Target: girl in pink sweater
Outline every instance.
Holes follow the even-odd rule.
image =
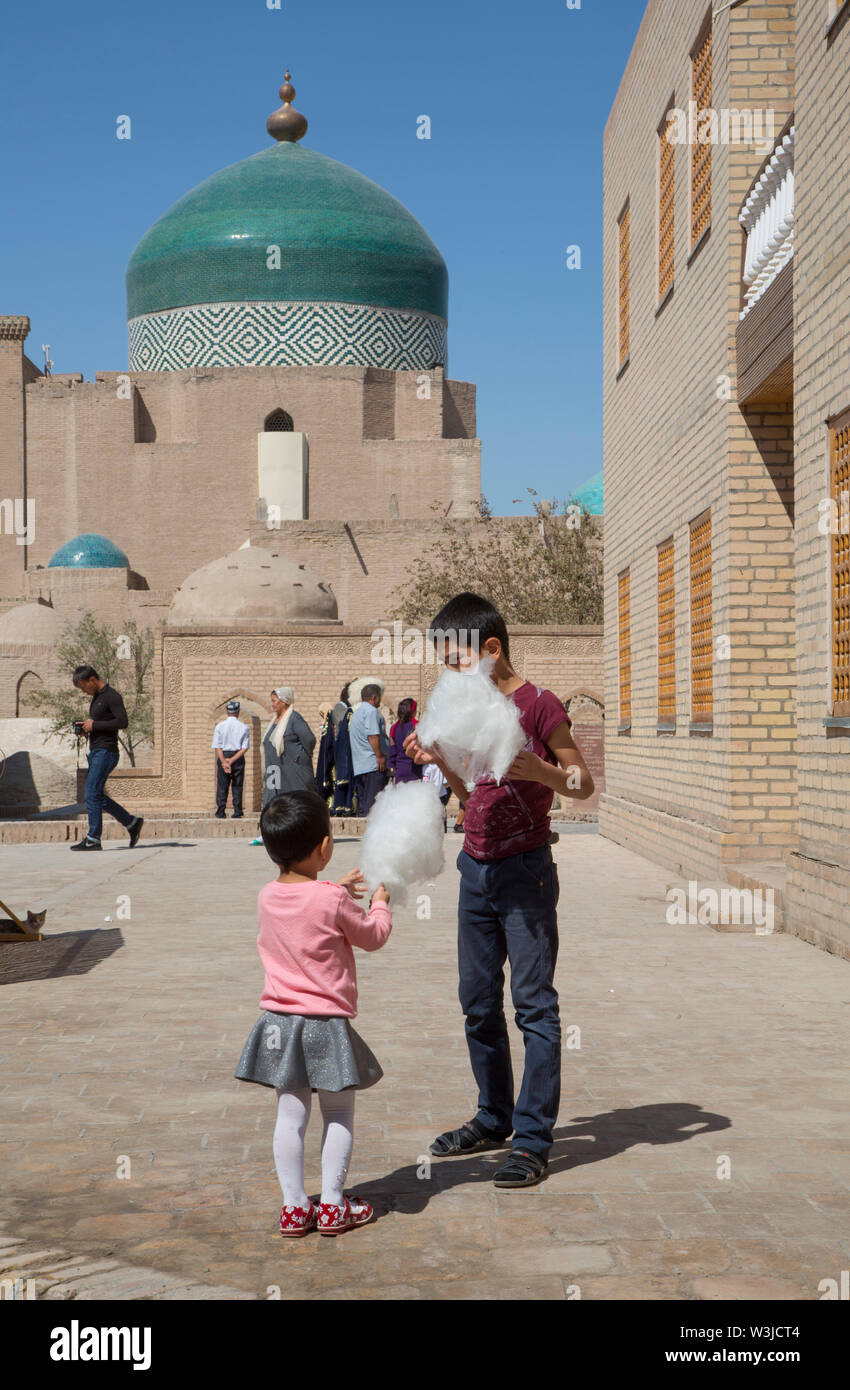
[[[250,1033],[235,1073],[236,1078],[275,1088],[278,1099],[273,1155],[284,1198],[279,1225],[283,1236],[302,1236],[316,1228],[322,1235],[335,1235],[371,1220],[374,1211],[367,1202],[343,1192],[352,1152],[355,1091],[375,1084],[383,1074],[380,1064],[349,1022],[358,1012],[354,945],[373,952],[385,944],[392,928],[388,894],[381,884],[374,892],[368,914],[354,899],[364,896],[361,871],[355,869],[336,883],[316,880],[333,855],[329,807],[315,792],[298,790],[274,797],[261,812],[260,831],[267,851],[282,873],[259,893],[259,952],[266,974],[260,1006],[264,1011]],[[316,1091],[323,1119],[321,1201],[314,1206],[304,1189],[304,1136]]]

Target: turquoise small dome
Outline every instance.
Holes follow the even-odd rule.
[[[364,305],[447,317],[448,275],[441,253],[412,214],[388,192],[352,168],[297,144],[282,142],[217,172],[183,196],[150,228],[132,253],[127,272],[128,319],[186,306],[255,302],[299,301]],[[280,264],[276,267],[269,247],[280,247]]]
[[[603,474],[601,470],[589,478],[583,485],[572,494],[570,501],[583,504],[592,515],[603,515]]]
[[[56,551],[49,561],[48,568],[129,568],[128,558],[117,546],[105,537],[96,533],[83,533],[68,541]]]

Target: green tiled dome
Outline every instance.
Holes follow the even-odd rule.
[[[127,271],[128,319],[187,306],[291,301],[372,306],[446,318],[448,285],[447,269],[439,251],[416,220],[397,199],[353,169],[294,143],[282,142],[218,172],[182,197],[149,229],[132,254]],[[269,268],[269,247],[280,247],[280,268]]]
[[[98,533],[82,533],[66,543],[55,552],[48,563],[49,568],[129,568],[128,557],[114,543]]]
[[[603,474],[601,470],[592,476],[571,496],[571,501],[584,504],[591,514],[603,515]]]

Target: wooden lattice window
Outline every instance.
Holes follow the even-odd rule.
[[[658,612],[658,723],[663,724],[674,724],[676,716],[675,646],[675,592],[674,569],[674,542],[672,538],[658,546],[657,559],[658,592],[657,596]]]
[[[832,714],[837,717],[850,717],[850,536],[847,532],[850,497],[850,412],[832,427],[830,469],[831,497],[835,505],[838,521],[836,532],[832,537]]]
[[[658,300],[662,300],[672,287],[674,280],[674,215],[675,193],[675,145],[669,137],[675,129],[675,114],[671,111],[659,131],[659,196],[658,219]]]
[[[619,575],[618,582],[619,650],[619,722],[621,727],[631,725],[631,656],[630,633],[630,570]]]
[[[709,138],[703,144],[698,137],[691,146],[691,249],[695,248],[710,226],[711,219],[712,167],[712,152],[708,116],[711,110],[712,94],[712,32],[709,19],[709,27],[692,55],[692,100],[695,105],[698,136],[708,134]]]
[[[264,432],[292,432],[294,429],[294,423],[292,417],[280,407],[270,413],[265,420],[263,428]]]
[[[619,283],[618,306],[618,339],[619,347],[618,368],[623,366],[629,356],[630,320],[630,208],[628,203],[618,223],[619,235]]]
[[[711,723],[713,718],[713,665],[711,515],[707,512],[690,524],[690,612],[691,634],[691,721],[696,724]]]

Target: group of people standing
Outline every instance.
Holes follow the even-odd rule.
[[[289,685],[275,688],[270,693],[271,719],[263,739],[263,807],[277,794],[298,790],[311,790],[315,788],[312,759],[316,738],[304,719],[295,708],[295,690]],[[240,702],[234,699],[226,702],[227,717],[215,725],[212,744],[216,757],[216,818],[225,818],[228,793],[232,796],[233,818],[242,818],[245,757],[250,746],[250,727],[239,719]]]
[[[359,687],[359,702],[350,682],[344,687],[336,706],[320,708],[323,720],[316,774],[316,791],[329,803],[332,815],[368,815],[377,795],[390,780],[400,782],[422,775],[404,753],[399,738],[399,730],[403,728],[406,736],[415,726],[416,700],[404,700],[399,704],[398,716],[388,735],[384,716],[380,711],[382,686],[374,681]]]
[[[417,700],[411,696],[400,701],[395,719],[387,735],[385,718],[380,711],[382,688],[378,683],[365,684],[360,691],[360,702],[351,707],[351,683],[342,690],[337,706],[320,708],[323,722],[316,774],[316,790],[331,807],[331,815],[368,815],[377,795],[387,784],[426,780],[435,783],[444,811],[452,792],[436,766],[423,768],[405,751],[404,742],[417,727]],[[458,824],[462,827],[464,810],[461,806]]]
[[[380,710],[383,688],[379,682],[348,682],[334,705],[320,704],[321,729],[315,774],[312,761],[317,738],[295,706],[296,695],[292,685],[276,687],[270,694],[271,719],[263,738],[263,808],[277,794],[298,790],[315,790],[326,801],[333,816],[368,816],[377,795],[388,782],[434,781],[444,807],[452,794],[435,764],[422,769],[405,751],[404,742],[416,728],[417,700],[411,697],[400,701],[395,721],[387,734],[386,721]],[[216,818],[225,818],[228,793],[232,798],[232,818],[242,818],[245,758],[250,746],[250,727],[239,719],[240,703],[236,699],[226,702],[227,717],[216,725],[211,745],[216,757]]]

